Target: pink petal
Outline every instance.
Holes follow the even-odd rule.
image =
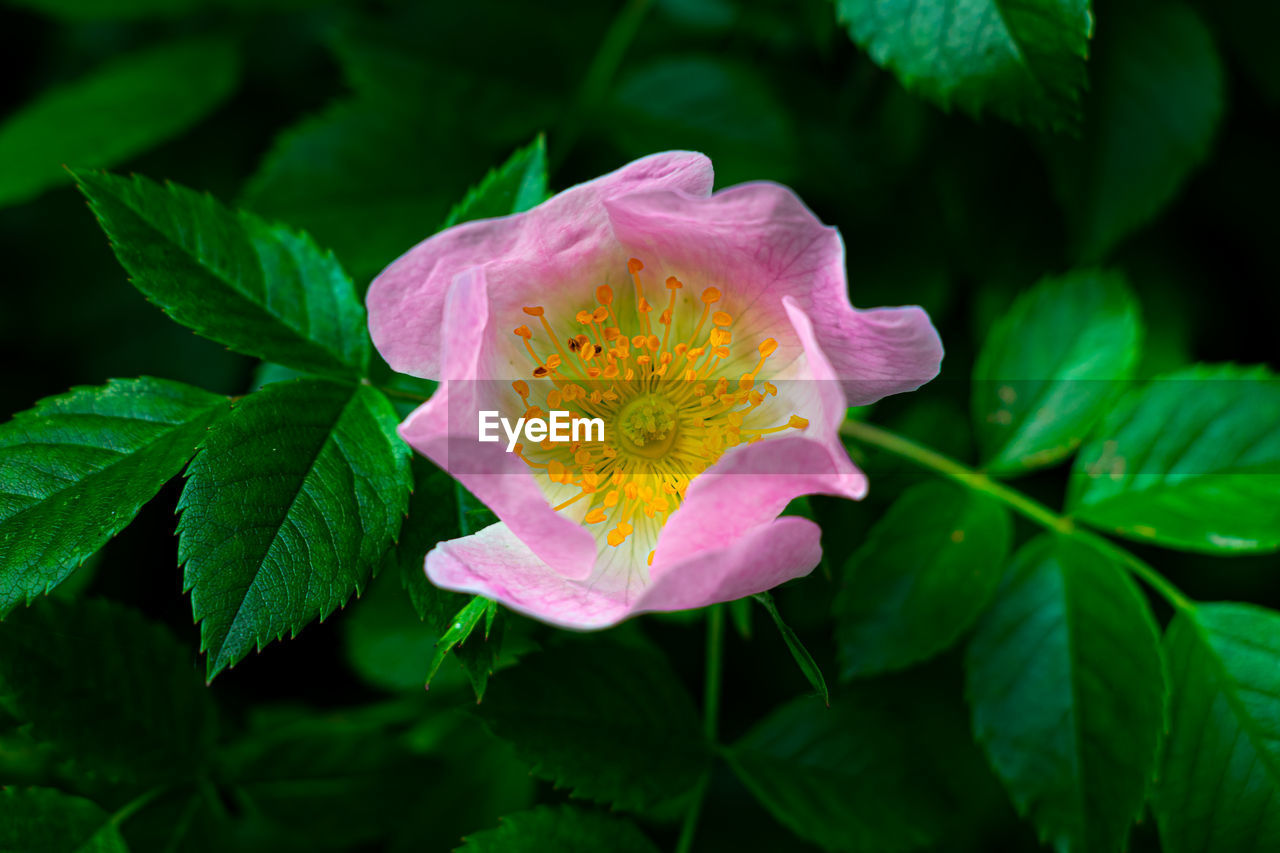
[[[477,413],[482,409],[498,409],[499,405],[480,398],[496,390],[495,383],[473,381],[482,349],[475,346],[445,346],[442,383],[430,400],[413,412],[399,428],[399,433],[409,444],[460,481],[503,520],[541,557],[571,577],[589,577],[597,554],[594,539],[586,529],[552,510],[525,463],[515,454],[505,452],[505,442],[485,443],[477,442]],[[489,318],[484,270],[476,267],[459,274],[451,286],[442,312],[449,319],[453,340],[481,340]]]
[[[528,616],[562,627],[584,630],[603,628],[622,620],[631,612],[626,601],[597,592],[584,583],[568,580],[544,562],[505,524],[499,523],[464,538],[440,543],[428,553],[425,566],[429,579],[441,588],[484,595]]]
[[[656,581],[640,598],[630,601],[594,590],[590,585],[564,578],[541,560],[503,524],[496,524],[465,538],[440,543],[427,555],[425,568],[429,579],[439,587],[487,596],[516,611],[560,627],[582,630],[603,629],[639,612],[681,610],[741,598],[809,573],[821,561],[820,529],[810,521],[796,517],[784,517],[755,528],[731,544],[693,556],[674,566],[665,579]]]
[[[526,213],[467,223],[431,236],[395,261],[374,280],[367,295],[370,332],[379,351],[393,369],[421,377],[438,378],[442,363],[441,345],[452,331],[443,325],[445,295],[454,277],[466,268],[491,264],[515,266],[543,285],[592,273],[603,255],[613,256],[618,250],[602,203],[609,198],[631,192],[660,189],[677,190],[692,197],[710,193],[713,177],[711,161],[699,153],[675,151],[652,155],[633,162],[616,171],[567,190]],[[503,283],[491,276],[495,286]]]
[[[691,556],[673,566],[661,577],[655,579],[636,604],[634,612],[683,610],[733,600],[770,589],[784,582],[810,573],[821,559],[820,528],[810,520],[788,515],[754,528],[726,546]]]
[[[790,501],[802,495],[818,493],[861,499],[867,492],[867,478],[852,464],[837,431],[846,410],[841,386],[818,343],[809,319],[789,295],[783,301],[783,308],[803,348],[809,376],[795,381],[814,394],[819,411],[805,411],[810,423],[807,430],[733,448],[691,482],[681,507],[670,516],[659,537],[652,573],[655,580],[677,572],[676,565],[698,553],[722,546],[775,519]],[[674,577],[667,583],[680,583]]]
[[[846,290],[844,248],[838,230],[823,225],[787,187],[764,182],[735,186],[706,197],[666,189],[613,196],[604,201],[616,236],[631,255],[661,259],[665,267],[698,271],[703,279],[720,284],[729,298],[776,323],[783,319],[782,298],[790,295],[813,322],[818,341],[845,387],[849,405],[864,405],[889,394],[913,390],[937,376],[943,352],[941,342],[926,313],[918,307],[888,308],[860,311],[851,306]]]

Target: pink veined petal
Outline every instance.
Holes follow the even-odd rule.
[[[626,602],[598,593],[585,584],[567,579],[542,560],[505,524],[499,523],[463,538],[440,543],[427,554],[425,569],[430,580],[441,588],[484,595],[528,616],[562,627],[583,630],[603,628],[620,621],[631,613]]]
[[[516,267],[513,276],[523,271],[534,284],[546,286],[557,279],[574,280],[596,264],[598,256],[616,254],[617,246],[604,207],[605,199],[640,190],[673,189],[693,197],[710,193],[713,179],[711,161],[702,154],[676,151],[652,155],[633,162],[616,171],[564,191],[530,211],[506,217],[467,223],[436,234],[409,250],[375,278],[368,293],[369,328],[376,346],[393,370],[427,378],[438,378],[442,365],[441,343],[451,332],[442,326],[445,295],[455,276],[470,267],[496,264]]]
[[[608,627],[640,612],[688,609],[731,600],[772,588],[788,580],[808,574],[821,561],[820,529],[805,518],[785,517],[757,527],[735,541],[691,557],[675,566],[665,579],[656,580],[639,598],[629,602],[599,593],[586,584],[566,579],[540,560],[505,524],[496,524],[470,536],[438,544],[426,557],[425,570],[430,580],[441,588],[487,596],[518,612],[564,628],[589,631]]]
[[[805,494],[821,493],[861,500],[867,492],[867,479],[851,462],[837,431],[846,411],[842,390],[816,339],[809,319],[790,296],[784,299],[784,311],[802,345],[808,368],[808,377],[795,380],[811,390],[820,411],[808,412],[810,424],[804,432],[779,436],[733,448],[691,482],[682,506],[670,516],[660,535],[651,572],[655,580],[677,571],[676,566],[691,556],[735,540],[756,527],[773,521],[791,500]]]
[[[635,612],[689,609],[732,600],[770,589],[786,581],[809,574],[821,560],[820,527],[806,519],[789,515],[752,528],[735,540],[716,549],[693,555],[675,564],[662,576],[655,579],[636,604]]]
[[[505,452],[505,442],[483,443],[477,441],[477,414],[480,409],[495,408],[480,398],[494,389],[494,383],[474,381],[480,350],[479,346],[445,346],[444,380],[430,400],[413,412],[399,428],[401,437],[461,482],[501,518],[541,557],[569,577],[586,578],[591,572],[597,550],[592,535],[580,525],[553,511],[525,463],[517,455]],[[482,340],[488,316],[484,270],[478,266],[458,275],[450,288],[444,311],[458,342]]]
[[[660,258],[670,267],[698,271],[709,281],[723,282],[728,299],[736,300],[739,313],[762,312],[774,323],[783,317],[782,298],[790,295],[812,320],[818,341],[845,387],[849,405],[864,405],[889,394],[914,390],[937,376],[943,353],[941,342],[926,313],[918,307],[885,308],[862,311],[853,308],[847,295],[843,243],[837,230],[822,224],[791,190],[775,183],[761,182],[735,186],[706,197],[670,190],[637,192],[604,200],[616,237],[633,255]]]

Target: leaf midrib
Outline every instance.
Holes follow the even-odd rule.
[[[244,612],[245,599],[261,575],[264,560],[279,539],[280,531],[291,515],[308,481],[315,472],[316,464],[325,451],[334,441],[334,432],[360,394],[360,385],[350,388],[350,396],[339,409],[332,423],[327,427],[325,437],[306,466],[306,472],[301,476],[287,506],[278,520],[272,524],[273,532],[262,551],[253,561],[254,567],[248,583],[244,584],[235,607],[235,613],[221,633],[216,654],[211,665],[214,675],[231,662],[224,662],[224,653],[227,640]]]

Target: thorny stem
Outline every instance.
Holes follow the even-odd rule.
[[[705,734],[709,743],[715,746],[718,735],[718,714],[722,674],[724,605],[713,605],[707,611],[707,638],[704,683],[703,721]],[[691,850],[703,801],[710,782],[711,771],[709,767],[701,778],[692,795],[693,799],[685,818],[676,848],[676,853],[687,853]]]
[[[1070,517],[1058,514],[1042,504],[978,471],[969,468],[931,449],[884,429],[860,421],[848,420],[841,427],[841,434],[858,442],[877,447],[957,482],[969,489],[991,496],[1025,517],[1057,533],[1068,535],[1119,562],[1178,610],[1190,612],[1195,604],[1158,572],[1127,550],[1096,534],[1078,527]]]

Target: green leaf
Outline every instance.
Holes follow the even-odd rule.
[[[818,665],[794,631],[783,620],[771,595],[766,591],[753,596],[768,612],[783,638],[793,658],[817,695],[821,697],[825,705],[830,705],[830,697],[825,680]]]
[[[395,552],[402,582],[419,617],[438,634],[443,633],[454,615],[467,601],[466,595],[437,588],[427,578],[425,572],[425,556],[438,541],[456,538],[461,535],[455,481],[422,456],[415,454],[412,460],[414,490],[408,505],[408,514]]]
[[[36,741],[50,744],[76,764],[109,780],[132,780],[143,783],[194,778],[208,755],[214,735],[214,711],[188,651],[165,629],[132,610],[104,601],[65,602],[47,599],[28,609],[16,611],[0,625],[0,704],[17,719],[29,723]]]
[[[268,823],[291,850],[316,849],[349,850],[389,836],[429,802],[429,791],[421,781],[442,768],[411,750],[395,705],[346,708],[332,713],[284,709],[258,713],[244,736],[220,750],[220,770],[242,803],[250,804],[250,813]]]
[[[658,848],[633,824],[626,820],[573,806],[561,805],[540,807],[502,817],[499,827],[468,835],[459,851],[466,853],[543,853],[548,850],[560,853],[596,853],[606,850],[616,853],[658,853]]]
[[[1280,614],[1247,604],[1200,604],[1194,611],[1178,613],[1168,629],[1164,643],[1172,678],[1171,719],[1153,802],[1164,850],[1170,853],[1201,851],[1263,851],[1280,849],[1280,812],[1274,806],[1280,796]]]
[[[176,321],[237,351],[305,371],[346,376],[361,376],[367,369],[370,353],[365,312],[348,277],[331,254],[318,249],[307,235],[267,223],[249,213],[231,211],[214,199],[173,184],[161,186],[139,176],[130,179],[99,172],[77,171],[75,176],[135,286]]]
[[[455,652],[473,685],[478,702],[483,698],[489,676],[495,669],[500,649],[503,625],[496,602],[435,587],[425,575],[425,555],[437,542],[468,534],[495,521],[496,517],[459,484],[424,458],[416,455],[413,460],[414,490],[396,556],[402,582],[417,613],[438,639],[425,677],[428,686],[450,652]],[[487,623],[482,635],[467,643],[482,615]],[[499,619],[497,629],[493,630],[495,619]]]
[[[622,645],[605,636],[529,656],[494,682],[478,711],[496,735],[511,742],[536,775],[572,789],[573,794],[628,809],[641,809],[671,802],[694,788],[711,758],[693,703],[661,654],[648,646]]]
[[[1137,364],[1141,335],[1138,306],[1121,275],[1087,269],[1044,280],[1022,295],[991,329],[974,368],[972,410],[985,468],[997,474],[1015,474],[1056,462],[1070,454],[1106,412]]]
[[[993,605],[978,626],[967,654],[967,690],[972,708],[974,733],[1021,814],[1028,815],[1044,841],[1061,851],[1116,851],[1125,849],[1131,824],[1139,817],[1152,776],[1164,721],[1164,674],[1157,629],[1144,596],[1122,568],[1081,542],[1045,533],[1021,548]]]
[[[300,380],[269,385],[242,400],[210,433],[187,472],[187,482],[179,503],[179,559],[185,566],[184,587],[191,591],[194,617],[201,622],[202,650],[207,652],[209,678],[287,631],[295,636],[312,618],[324,618],[361,588],[390,551],[406,510],[410,487],[409,450],[394,432],[398,421],[388,400],[368,385],[348,386],[322,380]]]
[[[345,655],[352,668],[367,682],[384,690],[417,694],[421,692],[439,635],[418,617],[398,578],[383,570],[366,588],[358,601],[349,606],[341,621]],[[462,673],[454,672],[453,684],[460,686]]]
[[[343,32],[337,51],[353,95],[344,97],[281,134],[246,188],[244,198],[253,210],[304,228],[334,250],[358,279],[367,280],[437,228],[468,187],[467,181],[493,164],[492,151],[508,152],[511,139],[527,138],[556,117],[552,109],[538,105],[548,100],[528,85],[528,74],[521,70],[522,85],[494,72],[496,47],[482,58],[473,52],[450,59],[445,56],[479,26],[493,23],[481,12],[456,9],[448,16],[407,7],[383,25],[395,27],[394,33]],[[509,32],[515,10],[507,10],[508,28],[489,29],[496,39]],[[536,183],[536,163],[526,176]],[[513,198],[526,204],[532,194]],[[479,57],[473,69],[466,59]],[[522,117],[530,109],[538,115]]]
[[[949,110],[953,105],[975,115],[991,111],[1011,121],[1056,129],[1076,125],[1086,78],[1086,58],[1094,24],[1088,0],[1028,0],[1016,4],[1007,0],[836,0],[837,16],[852,38],[877,64],[894,72],[905,87]]]
[[[126,853],[128,848],[108,814],[91,801],[48,788],[18,788],[0,787],[0,851],[39,851],[43,853]]]
[[[545,138],[539,135],[534,142],[514,153],[502,166],[490,171],[480,183],[470,189],[464,199],[454,206],[447,217],[442,228],[446,228],[465,221],[503,216],[528,210],[548,198],[548,183]]]
[[[727,759],[737,775],[773,816],[801,837],[824,848],[851,853],[892,853],[917,849],[934,842],[942,831],[940,794],[929,761],[917,761],[900,717],[891,706],[868,695],[838,696],[828,709],[804,697],[774,711],[727,751]]]
[[[1185,3],[1175,1],[1152,4],[1130,1],[1109,4],[1092,66],[1093,90],[1086,103],[1083,137],[1077,140],[1059,139],[1047,150],[1053,181],[1066,211],[1077,257],[1088,262],[1103,257],[1127,235],[1153,218],[1175,195],[1189,173],[1207,157],[1224,109],[1224,71],[1212,39],[1195,12]]]
[[[1266,369],[1226,365],[1201,365],[1166,375],[1131,393],[1109,416],[1076,458],[1067,505],[1081,521],[1125,536],[1183,549],[1223,553],[1273,550],[1280,547],[1280,397],[1280,380]]]
[[[450,651],[457,651],[472,681],[478,702],[483,699],[488,679],[494,668],[500,646],[500,633],[492,634],[493,625],[498,613],[497,602],[476,595],[459,610],[440,636],[427,675],[426,682],[428,686]],[[475,643],[467,643],[483,619],[485,624],[482,637],[477,637]],[[468,654],[462,655],[464,647]]]
[[[846,567],[844,584],[835,600],[836,636],[842,678],[859,677],[901,668],[926,659],[949,647],[978,616],[999,584],[1013,533],[1007,511],[992,499],[947,483],[933,482],[911,488],[890,508]]]
[[[63,164],[110,168],[178,134],[206,116],[230,94],[238,76],[238,60],[234,45],[227,40],[202,38],[176,42],[125,56],[94,70],[84,78],[50,89],[9,116],[0,127],[0,206],[25,201],[69,179]]]
[[[44,400],[0,428],[0,615],[47,592],[66,579],[77,567],[131,521],[143,505],[190,460],[210,424],[229,407],[227,399],[175,382],[144,377],[136,380],[114,380],[99,388],[84,387]]]

